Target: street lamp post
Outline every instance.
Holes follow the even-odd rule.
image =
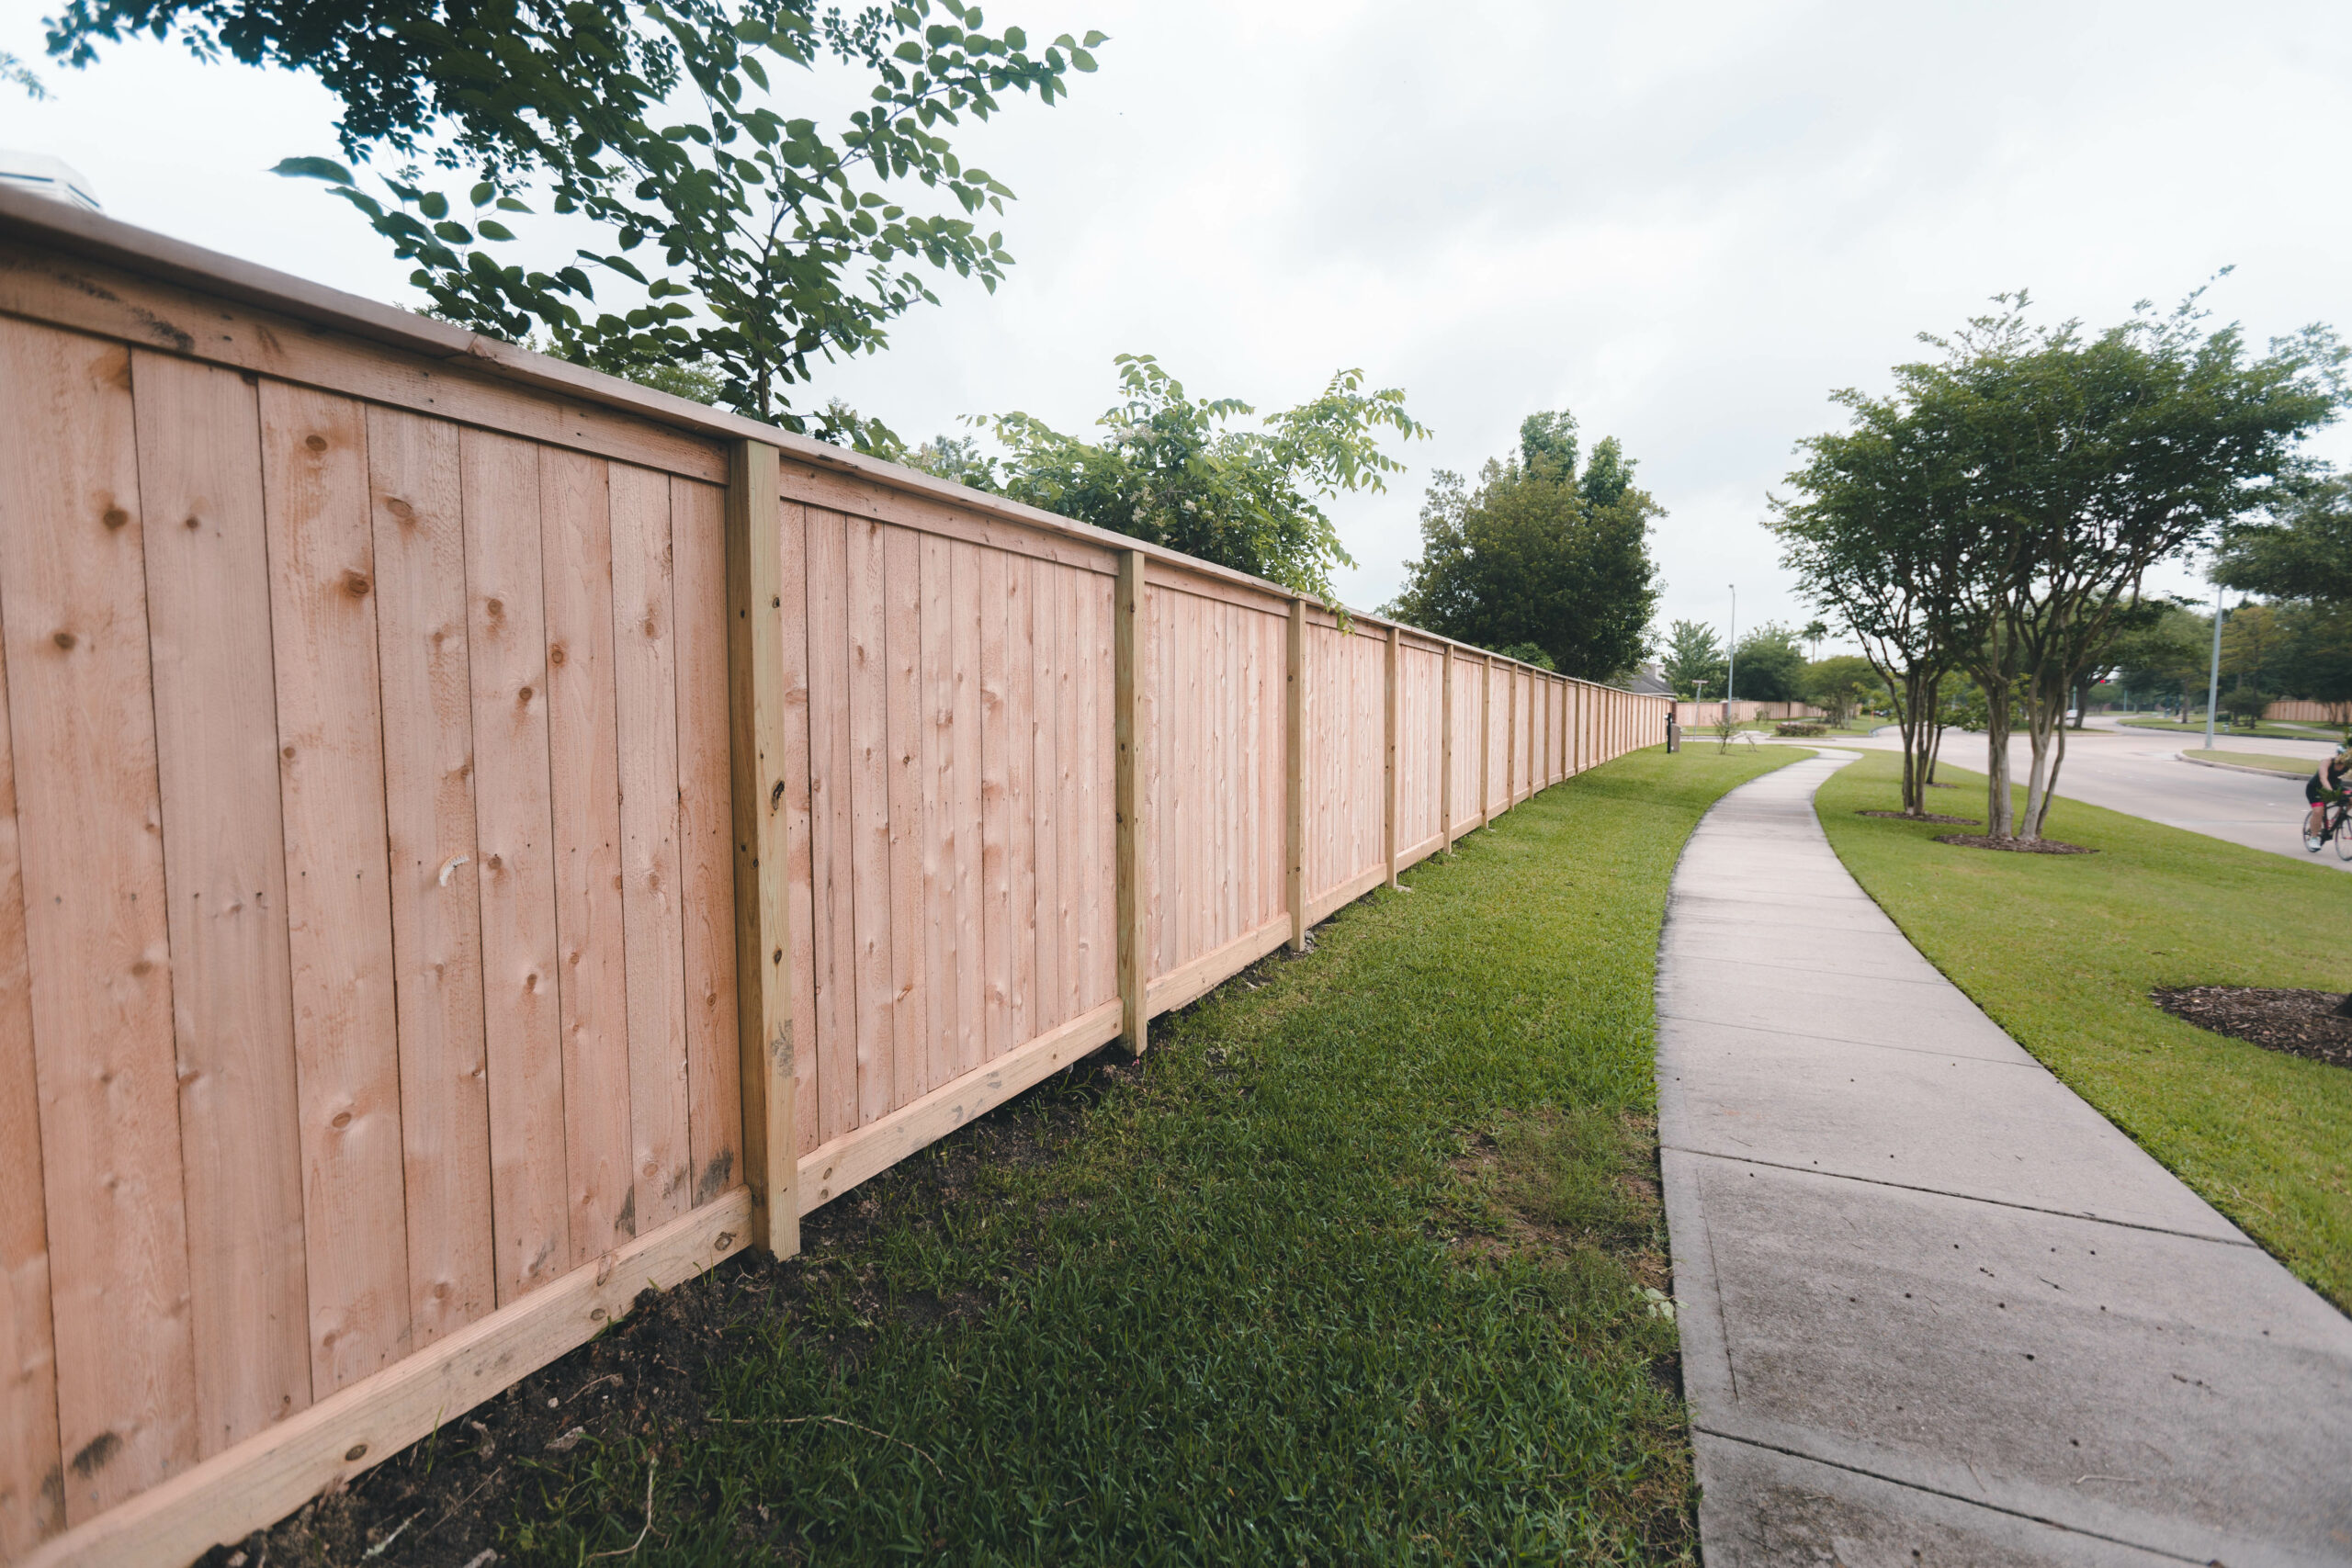
[[[2218,695],[2218,680],[2223,613],[2222,586],[2217,581],[2211,658],[2209,672],[2209,694],[2205,729],[2205,749],[2210,752],[2214,749],[2214,716]]]
[[[1725,697],[1725,723],[1733,722],[1734,716],[1731,705],[1736,696],[1736,585],[1728,585],[1731,596],[1730,633],[1727,638],[1727,677]]]

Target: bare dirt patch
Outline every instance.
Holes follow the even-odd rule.
[[[2013,852],[2056,855],[2092,854],[2098,852],[2096,849],[2047,840],[2030,840],[1975,834],[1938,835],[1935,841],[1962,847]]]
[[[2352,1019],[2335,1015],[2343,993],[2303,989],[2223,987],[2159,987],[2149,995],[2165,1010],[2200,1028],[2277,1051],[2343,1067],[2352,1067]]]
[[[1879,810],[1859,810],[1855,813],[1864,817],[1944,825],[1965,826],[1982,826],[1981,819],[1929,813],[1913,814],[1899,811]]]

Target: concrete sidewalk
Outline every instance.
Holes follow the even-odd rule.
[[[1752,1563],[1957,1564],[2352,1563],[2352,1325],[2041,1066],[1918,954],[1842,867],[1814,817],[1814,790],[1854,754],[1831,752],[1753,781],[1720,801],[1692,836],[1675,875],[1658,963],[1660,1138],[1684,1368],[1697,1450],[1702,1549],[1710,1568]]]

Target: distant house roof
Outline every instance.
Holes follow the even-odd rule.
[[[92,211],[103,210],[91,182],[77,170],[51,155],[26,151],[0,149],[0,186],[17,189]]]
[[[1637,694],[1665,696],[1674,696],[1674,688],[1665,678],[1658,665],[1651,663],[1638,666],[1627,684],[1627,689]]]

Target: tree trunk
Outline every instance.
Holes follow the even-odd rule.
[[[1914,671],[1905,671],[1899,719],[1903,750],[1902,811],[1915,816],[1921,812],[1925,784],[1922,769],[1925,753],[1923,723],[1926,717],[1919,701],[1920,677]]]
[[[1987,742],[1988,746],[1986,828],[1988,836],[1997,839],[2012,837],[2015,823],[2007,746],[2010,725],[2010,683],[2005,679],[1984,682],[1988,711]]]
[[[2039,841],[2047,807],[2048,791],[2055,773],[2052,750],[2053,730],[2059,737],[2059,745],[2063,746],[2064,708],[2047,701],[2036,702],[2029,699],[2027,719],[2031,758],[2030,767],[2024,818],[2013,836],[2024,841]]]

